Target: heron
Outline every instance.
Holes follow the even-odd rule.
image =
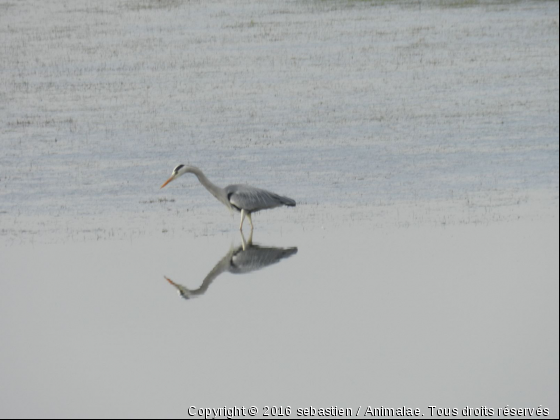
[[[225,272],[229,272],[233,274],[244,274],[265,268],[297,253],[298,247],[283,248],[277,247],[266,247],[252,244],[252,231],[248,241],[246,241],[242,231],[241,232],[242,244],[236,248],[231,247],[226,254],[214,267],[207,275],[198,289],[189,289],[165,276],[164,277],[170,284],[176,288],[180,296],[186,299],[197,297],[205,293],[214,280],[220,275]]]
[[[241,213],[240,231],[242,231],[244,221],[247,216],[251,226],[251,231],[253,230],[252,213],[268,209],[284,206],[294,207],[296,203],[293,199],[262,189],[246,185],[235,184],[222,188],[215,185],[207,178],[198,167],[181,164],[173,169],[171,177],[159,188],[163,188],[171,182],[183,175],[189,173],[195,174],[199,181],[213,196],[221,202],[229,209],[235,209]]]

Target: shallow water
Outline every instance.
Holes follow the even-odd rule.
[[[559,414],[558,189],[559,82],[558,2],[324,1],[78,1],[0,3],[0,144],[0,417],[189,417],[189,407],[265,406],[300,408],[339,406],[365,414],[367,407],[417,407],[429,418],[431,405],[444,408],[485,407],[547,408],[552,417]],[[178,163],[197,164],[215,184],[248,183],[295,198],[298,206],[256,214],[253,247],[237,234],[238,214],[231,215],[192,178],[184,177],[160,191],[159,187]]]
[[[2,351],[0,355],[2,416],[187,417],[188,407],[258,406],[327,407],[334,405],[357,410],[359,406],[418,407],[428,417],[430,404],[440,407],[546,407],[558,413],[558,267],[550,263],[558,256],[558,219],[553,224],[532,222],[445,228],[405,228],[364,231],[357,228],[283,236],[255,234],[254,241],[270,247],[292,249],[291,255],[259,270],[234,275],[245,267],[238,254],[230,266],[230,254],[242,243],[239,236],[120,241],[12,247],[2,252],[3,281],[0,286]],[[204,292],[183,300],[163,276],[196,291],[220,260]]]

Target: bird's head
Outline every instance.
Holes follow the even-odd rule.
[[[187,172],[189,167],[182,164],[181,164],[176,167],[173,169],[171,177],[159,188],[162,188],[179,177]]]

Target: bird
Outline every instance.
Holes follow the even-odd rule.
[[[197,297],[205,293],[213,281],[220,275],[225,272],[229,272],[233,274],[244,274],[265,268],[299,252],[297,247],[284,248],[276,247],[266,247],[252,244],[252,232],[247,242],[241,231],[242,244],[236,248],[231,247],[226,254],[214,267],[207,275],[198,289],[189,289],[165,276],[164,277],[170,284],[176,288],[180,296],[186,299]]]
[[[235,184],[222,188],[215,185],[207,178],[198,167],[181,164],[173,169],[171,177],[159,188],[164,188],[164,187],[181,176],[187,173],[191,173],[195,175],[203,186],[217,199],[230,209],[235,209],[241,213],[241,220],[239,230],[242,231],[245,217],[249,220],[251,227],[251,231],[254,229],[251,214],[259,211],[284,206],[294,207],[296,204],[295,200],[266,190],[246,185]]]

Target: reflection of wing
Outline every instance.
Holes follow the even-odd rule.
[[[264,268],[281,260],[297,253],[297,247],[289,248],[261,247],[260,246],[252,245],[243,250],[241,247],[237,248],[232,257],[229,269],[230,273],[239,274],[246,273]]]

